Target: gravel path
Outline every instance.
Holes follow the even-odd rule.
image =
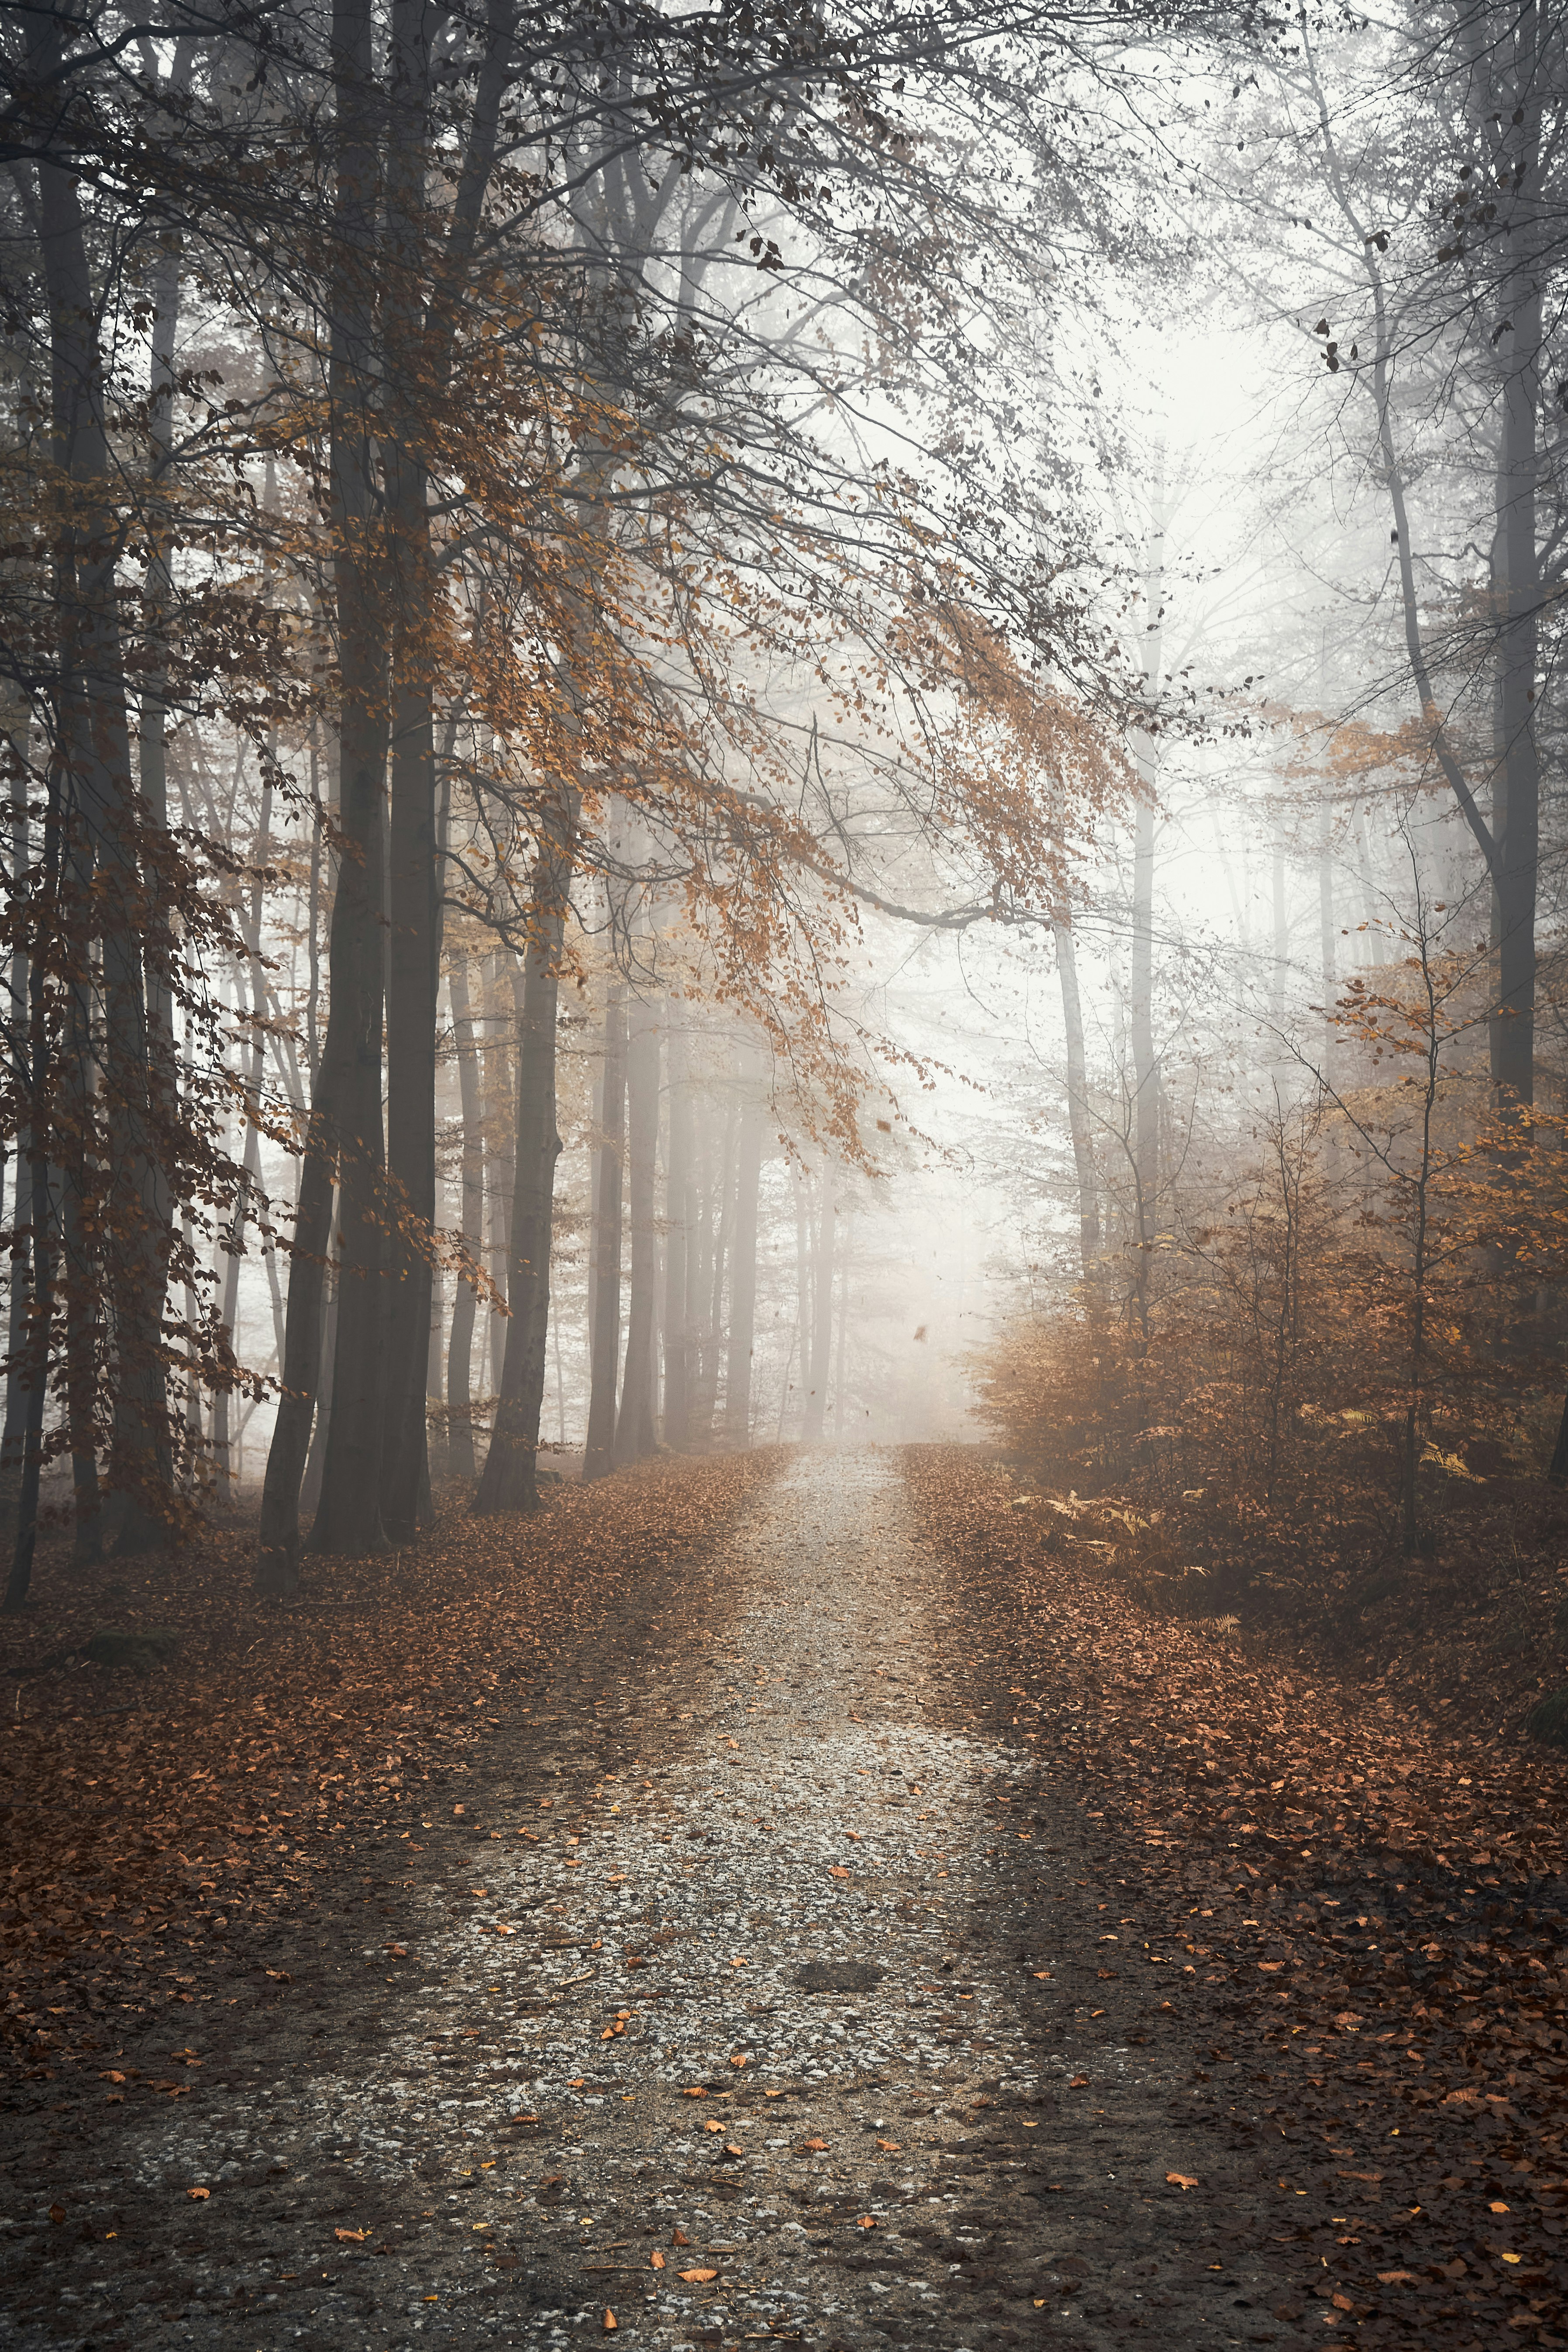
[[[1138,1924],[1138,1885],[1021,1740],[944,1599],[939,1564],[910,1539],[896,1455],[805,1454],[754,1501],[740,1535],[674,1591],[632,1597],[617,1642],[579,1661],[498,1736],[489,1769],[384,1849],[351,1906],[302,1926],[267,2006],[214,1992],[178,2049],[169,2032],[119,2061],[200,2089],[141,2108],[60,2107],[13,2177],[11,2343],[213,2347],[563,2344],[615,2332],[645,2346],[1109,2344],[1142,2326],[1164,2346],[1300,2342],[1250,2206],[1252,2169],[1192,2061],[1205,2032],[1199,1988],[1103,1964],[1108,1948],[1176,1968]]]

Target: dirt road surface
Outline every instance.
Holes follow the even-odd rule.
[[[1166,1958],[1132,1868],[1009,1721],[1009,1696],[911,1522],[896,1454],[803,1454],[751,1500],[737,1535],[595,1647],[500,1720],[483,1766],[425,1807],[266,1954],[269,1978],[215,1977],[77,2084],[56,2084],[6,2125],[5,2340],[17,2347],[368,2347],[572,2344],[611,2335],[644,2346],[1109,2346],[1141,2329],[1162,2348],[1300,2344],[1337,2317],[1301,2293],[1310,2254],[1280,2232],[1281,2183],[1247,2143],[1261,2084],[1208,2066],[1217,2033],[1195,1975],[1106,1962]],[[128,2104],[115,2076],[162,2094]]]

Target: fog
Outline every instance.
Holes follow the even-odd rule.
[[[1545,16],[1468,5],[1360,23],[940,9],[919,41],[849,9],[797,58],[722,21],[630,10],[612,39],[579,11],[405,21],[370,6],[198,21],[176,8],[111,72],[111,14],[4,35],[20,135],[3,215],[8,941],[6,1494],[16,1599],[42,1528],[89,1559],[259,1508],[263,1586],[292,1590],[302,1549],[357,1553],[410,1540],[441,1510],[533,1508],[542,1479],[604,1476],[663,1452],[956,1439],[1009,1445],[1059,1423],[1064,1480],[1213,1482],[1308,1508],[1324,1423],[1385,1429],[1395,1467],[1356,1472],[1415,1548],[1468,1446],[1545,1466],[1562,1394],[1561,735],[1563,51]],[[73,96],[40,130],[41,88]]]

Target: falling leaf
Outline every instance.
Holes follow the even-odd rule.
[[[706,2284],[717,2277],[719,2273],[716,2268],[695,2268],[679,2272],[678,2275],[684,2284]]]
[[[1175,2171],[1166,2173],[1165,2179],[1168,2184],[1178,2186],[1184,2192],[1199,2185],[1197,2177],[1186,2176]]]

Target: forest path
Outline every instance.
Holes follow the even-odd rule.
[[[1136,1940],[1137,1886],[1086,1858],[1080,1813],[1052,1795],[910,1521],[896,1455],[868,1452],[800,1455],[653,1621],[629,1605],[621,1633],[505,1728],[448,1824],[430,1811],[428,1844],[311,1933],[279,2009],[207,2017],[201,2093],[94,2138],[79,2194],[113,2204],[117,2241],[85,2249],[69,2288],[13,2332],[15,2343],[215,2347],[563,2344],[607,2334],[668,2347],[778,2340],[828,2346],[1109,2345],[1142,2326],[1174,2347],[1301,2340],[1268,2313],[1271,2262],[1248,2221],[1248,2164],[1184,2090],[1201,2016],[1147,2033],[1149,1978],[1100,1970],[1104,1937]],[[1205,2196],[1189,2200],[1167,2174],[1202,2176]]]

